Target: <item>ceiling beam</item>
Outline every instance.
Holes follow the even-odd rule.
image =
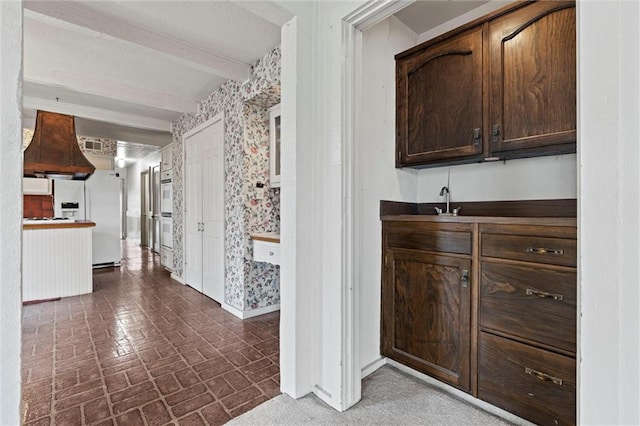
[[[129,127],[166,132],[170,132],[171,122],[152,118],[139,116],[127,113],[123,113],[97,108],[45,99],[34,97],[25,96],[23,99],[23,108],[33,110],[42,110],[80,117],[93,120],[112,123]]]
[[[160,147],[165,146],[172,142],[172,138],[171,133],[165,131],[145,130],[117,124],[98,121],[76,116],[75,120],[76,134],[83,136],[112,139],[129,143],[133,143],[156,146]],[[27,129],[34,129],[36,118],[36,112],[29,109],[23,109],[23,127]]]
[[[269,22],[279,27],[281,27],[292,19],[294,15],[290,12],[270,1],[263,1],[230,0],[232,3]]]
[[[67,72],[42,64],[31,64],[24,72],[24,82],[53,86],[60,86],[74,91],[130,103],[181,113],[193,113],[197,111],[197,101],[186,99],[173,95],[154,91],[118,82],[95,78],[85,75]]]
[[[230,79],[242,82],[248,78],[250,65],[212,52],[207,51],[192,45],[121,21],[116,20],[97,12],[89,7],[76,2],[64,1],[27,1],[23,2],[26,9],[103,34],[153,50],[168,56],[174,60],[185,65],[226,79]],[[37,18],[31,14],[31,18]]]

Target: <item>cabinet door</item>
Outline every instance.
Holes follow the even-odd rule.
[[[576,132],[576,30],[574,2],[535,2],[491,21],[489,27],[490,73],[491,82],[490,89],[490,148],[492,155],[507,158],[547,155],[575,152]]]
[[[382,352],[386,356],[466,391],[470,390],[470,297],[469,278],[471,264],[470,260],[453,256],[428,254],[417,252],[387,250],[382,292]]]
[[[397,86],[396,96],[397,108],[396,167],[435,164],[445,162],[462,162],[480,158],[482,153],[482,55],[483,28],[478,28],[448,39],[419,52],[396,60]]]

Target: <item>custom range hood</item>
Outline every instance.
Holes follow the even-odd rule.
[[[95,171],[95,167],[84,155],[80,149],[76,135],[74,117],[67,115],[38,110],[33,138],[24,152],[24,163],[23,168],[25,177],[41,177],[86,180]]]

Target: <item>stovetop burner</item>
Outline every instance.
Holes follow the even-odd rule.
[[[70,218],[62,217],[32,217],[23,219],[23,224],[35,224],[52,222],[61,223],[72,223],[76,221]]]

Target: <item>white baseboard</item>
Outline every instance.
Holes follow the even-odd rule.
[[[364,378],[363,379],[373,373],[377,370],[383,366],[387,364],[387,359],[386,357],[382,357],[362,368],[361,373],[361,378]]]
[[[236,308],[226,303],[222,303],[221,307],[235,316],[241,319],[245,319],[273,312],[280,310],[280,304],[275,304],[260,308],[253,309],[248,311],[243,311]]]
[[[182,284],[182,285],[186,285],[186,284],[183,278],[176,275],[177,274],[171,273],[171,279],[172,279]]]
[[[399,363],[391,359],[387,358],[386,363],[400,370],[452,395],[494,415],[504,419],[514,424],[524,426],[536,426],[528,421],[488,403],[449,385]]]

